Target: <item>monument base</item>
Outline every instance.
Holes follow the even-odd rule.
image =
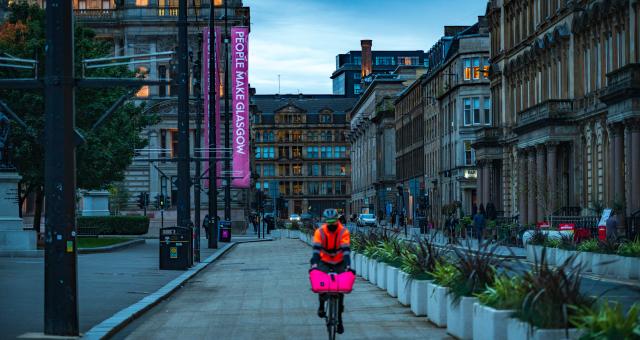
[[[37,240],[35,231],[27,230],[0,230],[0,256],[21,256],[18,254],[25,253],[25,255],[37,252]]]

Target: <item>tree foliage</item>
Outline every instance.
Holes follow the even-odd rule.
[[[140,136],[143,129],[157,121],[157,117],[144,115],[144,106],[128,103],[124,105],[110,116],[108,120],[98,129],[92,131],[92,127],[102,114],[121,96],[128,92],[127,88],[80,88],[75,90],[76,113],[75,120],[77,130],[85,137],[86,142],[77,148],[77,183],[79,188],[88,189],[103,189],[113,182],[123,180],[125,170],[130,163],[134,154],[134,149],[146,146],[146,139]],[[13,163],[23,177],[23,183],[28,187],[40,188],[43,184],[44,166],[44,100],[42,90],[0,90],[0,98],[8,104],[31,128],[26,129],[14,124],[10,136],[12,147]],[[38,77],[42,78],[44,74],[45,38],[44,11],[36,6],[19,3],[11,6],[9,18],[0,28],[0,53],[7,53],[16,57],[38,60]],[[99,39],[94,31],[78,25],[75,30],[75,65],[76,79],[82,75],[81,60],[112,55],[113,48],[110,41]],[[134,73],[123,67],[112,67],[84,73],[88,77],[133,77]],[[33,76],[33,72],[28,70],[0,69],[0,78],[24,78]]]

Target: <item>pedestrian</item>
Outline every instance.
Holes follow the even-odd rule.
[[[486,224],[486,219],[484,207],[481,203],[480,206],[479,210],[476,214],[473,219],[473,223],[477,236],[478,242],[478,246],[481,247],[483,235]]]
[[[607,219],[606,224],[606,237],[608,241],[612,242],[617,241],[617,231],[618,221],[617,210],[613,210],[610,217]]]
[[[210,215],[206,214],[203,220],[202,227],[204,229],[204,233],[205,233],[207,239],[209,239],[209,233],[210,235],[209,229],[209,225],[210,221],[209,216]]]

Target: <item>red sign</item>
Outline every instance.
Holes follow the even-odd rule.
[[[599,240],[603,240],[602,241],[606,240],[606,226],[602,226],[602,225],[598,227],[598,236]]]
[[[550,223],[545,221],[541,222],[537,222],[537,227],[540,228],[548,228],[550,227]]]
[[[562,223],[560,224],[559,225],[559,230],[564,231],[572,231],[572,233],[575,229],[575,224],[573,223]]]

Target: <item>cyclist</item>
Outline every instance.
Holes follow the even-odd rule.
[[[338,212],[334,209],[326,209],[323,214],[324,223],[320,228],[316,229],[313,240],[313,255],[311,259],[312,268],[317,268],[325,272],[330,272],[341,273],[350,270],[350,235],[348,229],[342,225],[338,219]],[[344,294],[340,294],[339,299],[339,307],[337,333],[341,335],[344,331],[344,327],[342,321],[342,314],[344,310]],[[326,313],[324,309],[324,304],[327,298],[325,294],[319,294],[319,307],[317,313],[320,318],[326,317]]]

